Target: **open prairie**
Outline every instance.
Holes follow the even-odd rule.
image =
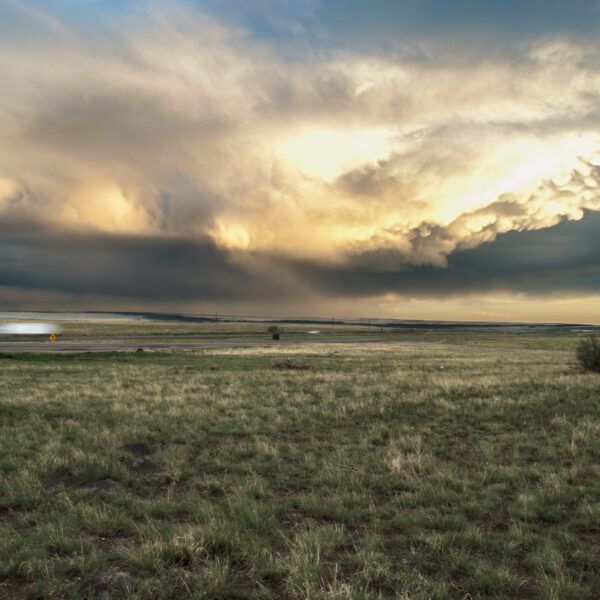
[[[574,354],[577,337],[457,332],[435,334],[404,332],[377,342],[156,351],[0,355],[0,598],[78,598],[93,594],[87,583],[98,573],[113,569],[129,574],[129,587],[122,597],[145,599],[259,599],[465,599],[488,598],[595,599],[600,595],[600,377],[579,371]],[[198,327],[105,325],[103,330],[82,324],[66,326],[61,336],[193,335]],[[200,333],[264,337],[264,327],[225,330],[201,329]],[[351,335],[366,335],[359,327]]]

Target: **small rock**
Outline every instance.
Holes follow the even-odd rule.
[[[120,447],[120,449],[124,450],[137,457],[143,457],[152,454],[155,450],[144,443],[132,443],[130,444],[126,444]]]
[[[63,469],[52,476],[47,477],[41,480],[42,486],[46,489],[48,489],[62,485],[66,487],[73,486],[77,486],[80,482],[80,478],[68,469]]]
[[[86,483],[80,485],[79,488],[80,489],[89,491],[93,493],[97,493],[101,491],[110,491],[121,486],[120,482],[109,479],[105,479],[103,480],[99,480]]]
[[[155,473],[158,469],[154,463],[148,459],[141,457],[136,457],[127,462],[126,465],[129,471],[139,474]]]
[[[82,600],[91,598],[107,600],[119,597],[132,590],[136,584],[136,579],[129,574],[123,571],[112,570],[110,571],[100,572],[93,577],[82,584],[80,588],[79,595]]]

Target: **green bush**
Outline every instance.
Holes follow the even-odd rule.
[[[577,347],[576,354],[577,359],[580,365],[584,370],[600,372],[600,342],[597,336],[590,336],[590,337],[581,341]]]
[[[282,331],[278,326],[274,325],[271,325],[267,330],[271,335],[273,340],[278,340],[280,339],[280,335]]]

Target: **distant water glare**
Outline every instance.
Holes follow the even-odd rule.
[[[61,327],[56,324],[38,323],[5,323],[0,325],[0,334],[25,335],[46,335],[59,332]]]

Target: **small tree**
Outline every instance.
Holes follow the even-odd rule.
[[[597,336],[590,336],[590,337],[581,341],[577,347],[576,352],[576,356],[580,365],[584,370],[600,372],[600,343]]]
[[[274,325],[271,325],[267,330],[271,335],[273,340],[278,340],[280,339],[280,335],[282,331],[278,326]]]

